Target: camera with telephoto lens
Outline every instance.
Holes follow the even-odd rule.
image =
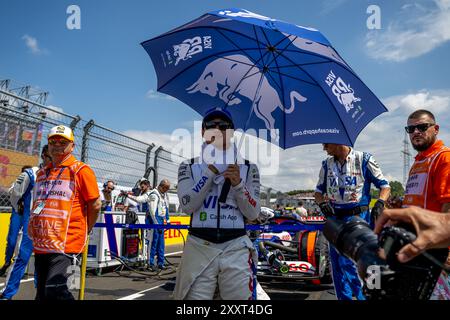
[[[414,229],[411,225],[401,224],[385,227],[378,237],[370,228],[367,222],[359,217],[355,217],[347,222],[340,220],[328,219],[324,227],[323,232],[328,241],[342,254],[353,260],[356,264],[359,276],[364,281],[363,292],[368,300],[428,300],[431,295],[442,270],[448,254],[448,249],[431,249],[418,256],[406,263],[400,263],[397,259],[397,254],[401,248],[416,239],[416,235]],[[384,249],[385,259],[380,258],[378,254],[379,249]]]

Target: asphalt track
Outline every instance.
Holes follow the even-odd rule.
[[[166,259],[173,265],[159,273],[151,272],[136,272],[122,268],[113,267],[103,271],[98,277],[93,271],[88,273],[86,281],[85,300],[172,300],[171,295],[174,287],[175,279],[175,267],[179,263],[183,246],[168,246],[166,249]],[[336,300],[333,287],[329,285],[318,285],[300,282],[292,282],[273,280],[259,279],[262,286],[272,300]],[[22,281],[18,294],[12,299],[17,300],[33,300],[35,295],[34,281],[32,275],[26,275]],[[5,277],[0,277],[0,290],[4,288]],[[78,298],[78,291],[73,291],[75,298]]]

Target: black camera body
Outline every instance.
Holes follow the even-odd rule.
[[[347,222],[336,219],[328,219],[323,231],[326,238],[339,252],[352,260],[356,263],[359,275],[364,281],[364,294],[368,300],[428,300],[432,293],[443,267],[435,263],[424,255],[430,256],[442,265],[446,260],[448,253],[448,249],[432,249],[406,263],[400,263],[397,259],[397,254],[401,248],[417,238],[411,225],[401,224],[384,228],[379,237],[371,230],[367,222],[359,217],[355,217]],[[386,259],[379,258],[379,249],[384,249]]]

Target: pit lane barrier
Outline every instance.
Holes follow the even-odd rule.
[[[292,225],[283,225],[285,224],[277,225],[246,225],[244,229],[251,231],[265,231],[270,232],[293,231],[309,231],[322,230],[323,228],[322,224],[312,224],[304,223],[306,224],[296,226]],[[139,229],[155,229],[159,230],[174,229],[180,230],[181,229],[189,229],[191,225],[185,225],[163,224],[165,225],[157,224],[120,224],[115,223],[111,224],[105,223],[96,223],[94,227],[99,228],[116,228]]]
[[[119,256],[119,252],[117,243],[117,239],[115,231],[117,229],[123,229],[134,230],[138,229],[147,230],[189,230],[190,225],[186,224],[136,224],[114,223],[112,217],[112,213],[104,213],[104,222],[96,223],[93,228],[106,228],[107,240],[109,248],[109,252],[111,256]],[[303,224],[296,225],[282,224],[268,225],[270,224],[249,224],[244,227],[248,231],[279,232],[286,231],[290,232],[305,231],[311,231],[322,230],[325,220],[323,219],[303,219],[298,222]],[[294,220],[288,220],[296,223],[299,223]],[[322,218],[320,217],[310,217],[313,218]],[[89,248],[89,244],[85,247]]]

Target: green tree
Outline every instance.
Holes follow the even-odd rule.
[[[404,189],[402,183],[398,181],[391,181],[389,184],[391,189],[391,193],[390,196],[393,197],[395,196],[398,197],[404,196]],[[374,198],[378,198],[380,193],[378,189],[371,189],[371,197]]]
[[[391,192],[391,196],[395,196],[399,197],[404,196],[405,191],[401,182],[397,181],[392,181],[390,182]]]
[[[290,195],[295,195],[301,193],[310,193],[316,191],[314,190],[293,190],[288,192],[285,194],[292,196]]]

